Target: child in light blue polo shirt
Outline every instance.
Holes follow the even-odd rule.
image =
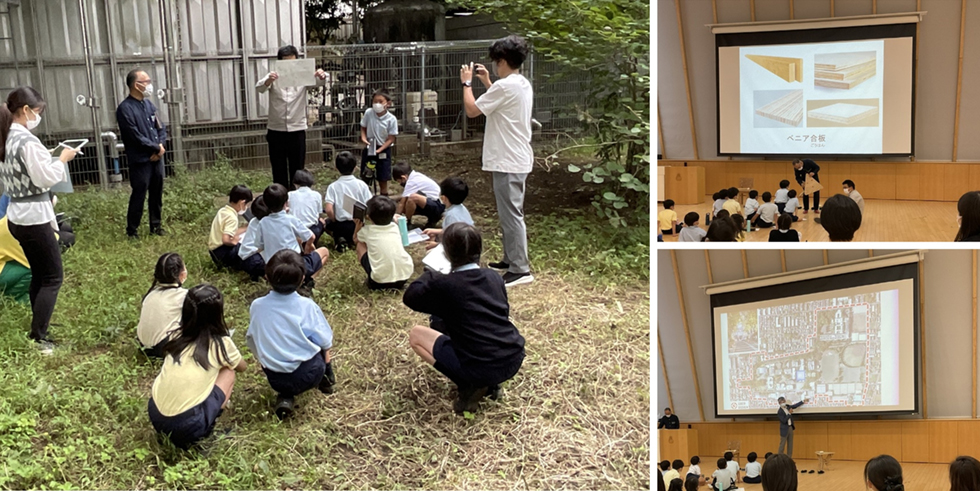
[[[468,195],[468,186],[461,178],[452,176],[446,178],[441,182],[440,187],[441,192],[440,199],[446,207],[442,221],[442,228],[437,229],[431,228],[424,231],[432,240],[427,243],[427,248],[431,248],[435,247],[444,230],[454,223],[464,223],[470,225],[475,225],[468,210],[463,203]]]
[[[327,248],[314,248],[315,234],[295,217],[283,211],[288,199],[288,193],[285,187],[279,184],[272,184],[263,191],[263,199],[270,214],[258,222],[259,229],[255,242],[255,248],[261,252],[263,258],[267,264],[275,254],[282,250],[290,250],[300,254],[306,264],[306,287],[310,288],[314,286],[312,276],[318,272],[329,255]],[[299,241],[304,242],[301,250]]]
[[[293,179],[294,190],[288,193],[288,201],[290,206],[289,213],[299,219],[301,223],[310,229],[314,234],[314,243],[318,241],[323,232],[324,223],[320,216],[322,209],[320,193],[312,189],[315,183],[314,175],[309,170],[301,169],[295,172]]]
[[[335,378],[330,361],[330,350],[333,338],[332,330],[321,309],[313,300],[300,296],[297,292],[305,276],[305,266],[302,257],[293,250],[278,251],[266,265],[267,278],[273,290],[268,295],[257,299],[250,305],[250,323],[246,336],[247,344],[258,360],[271,386],[278,394],[275,410],[276,416],[283,420],[292,413],[296,396],[315,387],[325,394],[333,393]]]

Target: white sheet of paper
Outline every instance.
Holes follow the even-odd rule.
[[[281,87],[303,87],[316,85],[315,75],[316,71],[315,59],[310,58],[306,59],[286,60],[276,60],[273,70],[278,74],[279,78],[275,83],[280,84]]]
[[[423,258],[422,263],[426,268],[445,274],[449,274],[452,269],[451,263],[445,255],[443,246],[441,244],[434,248]]]
[[[414,229],[408,232],[408,240],[410,245],[412,244],[429,240],[429,236],[425,234],[419,229]]]
[[[354,211],[354,207],[355,203],[359,203],[363,205],[365,204],[361,203],[355,198],[345,193],[342,208],[349,214],[353,217]]]

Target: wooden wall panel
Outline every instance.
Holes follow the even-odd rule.
[[[956,202],[963,193],[972,190],[980,190],[980,162],[874,162],[828,161],[819,163],[821,167],[821,182],[827,190],[821,193],[823,199],[840,192],[841,182],[846,179],[851,179],[866,199],[884,199]],[[721,188],[737,186],[740,178],[749,176],[755,180],[755,187],[761,193],[765,191],[776,192],[780,179],[790,180],[790,188],[801,192],[800,186],[796,183],[790,161],[744,161],[740,160],[724,161],[690,161],[660,160],[657,165],[678,165],[701,166],[705,168],[706,192],[709,196]]]
[[[835,452],[834,460],[865,461],[881,454],[888,454],[903,462],[948,463],[958,455],[980,455],[980,420],[930,420],[912,419],[908,420],[825,421],[798,421],[794,442],[794,458],[814,460],[814,452],[821,450]],[[698,430],[701,459],[720,457],[731,440],[741,440],[743,457],[753,451],[762,454],[768,451],[776,452],[779,442],[778,421],[691,423],[691,427]]]
[[[902,428],[902,461],[911,462],[929,462],[929,425],[924,421],[919,424],[909,424]]]
[[[960,425],[956,422],[950,421],[931,421],[927,423],[929,430],[929,462],[950,462],[958,456],[958,449],[957,430]]]
[[[945,182],[943,164],[933,163],[921,163],[919,166],[920,199],[927,200],[936,200],[944,198],[943,186]]]
[[[914,163],[900,163],[895,165],[896,181],[896,199],[901,200],[922,200],[921,196],[919,182],[919,177],[918,164]],[[975,167],[980,168],[980,166]]]
[[[971,190],[970,179],[970,169],[975,166],[966,165],[950,164],[944,166],[944,201],[956,201],[965,193]]]
[[[878,199],[895,199],[895,195],[896,177],[894,172],[889,172],[893,164],[885,163],[865,163],[851,165],[851,177],[862,194],[862,196]],[[831,187],[831,190],[837,189],[841,186]],[[842,179],[832,184],[839,184]],[[832,183],[826,183],[825,188]],[[836,191],[834,194],[840,193],[840,191]]]

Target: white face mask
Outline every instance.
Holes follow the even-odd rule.
[[[845,195],[849,195],[850,191],[848,188],[843,188],[843,192]]]
[[[145,97],[151,97],[153,93],[153,88],[152,84],[147,84],[143,90],[142,93]]]
[[[246,212],[246,209],[241,209],[243,210],[238,210],[237,212],[239,216],[244,216]]]
[[[27,124],[26,126],[28,130],[33,130],[40,124],[41,120],[41,116],[32,109],[31,108],[31,112],[35,115],[36,119],[30,120],[32,119],[27,119]]]
[[[374,103],[372,107],[373,107],[374,112],[378,113],[379,114],[383,113],[385,110],[385,105],[380,103]]]

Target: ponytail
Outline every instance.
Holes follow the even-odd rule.
[[[25,105],[33,109],[43,109],[45,103],[39,92],[35,89],[29,86],[24,86],[17,88],[10,92],[4,104],[0,105],[0,162],[6,161],[6,144],[7,140],[13,120],[13,114]]]
[[[153,283],[143,298],[145,300],[147,296],[161,285],[171,285],[176,284],[179,286],[167,286],[160,289],[165,289],[176,288],[180,286],[180,276],[183,271],[185,266],[180,255],[172,252],[163,254],[158,260],[155,269]]]
[[[0,106],[0,162],[6,161],[6,142],[13,120],[12,114],[8,108],[7,103],[2,103]]]

